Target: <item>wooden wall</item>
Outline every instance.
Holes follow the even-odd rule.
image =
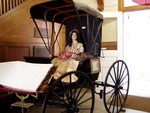
[[[14,43],[10,42],[12,43],[0,43],[0,62],[7,61],[24,61],[24,56],[28,56],[43,57],[48,57],[48,54],[43,54],[43,55],[39,53],[38,54],[34,52],[36,47],[42,48],[40,47],[44,48],[44,46],[41,42],[41,44],[36,43],[38,44],[34,43],[30,42],[31,43]],[[46,53],[49,52],[45,50],[41,53]]]
[[[102,42],[102,48],[106,48],[108,50],[117,50],[117,42]]]
[[[11,31],[0,37],[0,62],[9,61],[24,61],[24,56],[28,56],[43,57],[49,57],[49,54],[45,47],[41,38],[41,37],[35,35],[35,29],[36,29],[34,24],[32,20],[33,19],[26,19],[25,21],[13,29]],[[65,31],[63,29],[63,33],[61,32],[59,37],[63,43],[60,43],[61,48],[63,48],[64,44],[64,40],[62,40],[62,38],[64,34]],[[45,23],[41,21],[37,21],[40,29],[45,29]],[[48,24],[49,31],[51,31],[51,23]],[[58,26],[55,28],[59,28],[59,25],[55,25]],[[55,51],[58,51],[56,48]],[[45,39],[46,41],[46,38]]]

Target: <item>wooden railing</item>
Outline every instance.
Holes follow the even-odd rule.
[[[0,0],[0,16],[4,14],[9,11],[18,6],[24,2],[28,1],[26,0]]]

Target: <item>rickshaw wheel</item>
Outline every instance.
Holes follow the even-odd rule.
[[[128,95],[129,87],[129,71],[127,66],[125,62],[121,60],[119,60],[113,63],[108,71],[107,75],[106,76],[104,84],[103,97],[104,105],[108,113],[118,113],[122,110]]]
[[[86,74],[82,72],[78,71],[74,71],[66,73],[53,82],[49,89],[49,90],[44,100],[43,105],[42,113],[47,113],[51,112],[58,113],[93,113],[94,107],[94,99],[95,99],[94,95],[93,86],[90,80]],[[64,80],[67,76],[69,78],[67,82]],[[77,80],[73,80],[73,75],[76,79]]]

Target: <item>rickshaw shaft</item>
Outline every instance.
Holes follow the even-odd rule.
[[[93,85],[98,87],[99,86],[103,86],[110,87],[114,88],[123,89],[123,87],[119,85],[115,84],[116,85],[109,84],[105,84],[101,81],[97,81],[93,82]]]

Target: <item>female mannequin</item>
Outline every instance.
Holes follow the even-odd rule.
[[[73,29],[70,33],[70,39],[71,37],[70,43],[66,46],[66,50],[69,51],[74,52],[72,53],[78,54],[82,52],[84,52],[84,48],[82,43],[79,42],[79,35],[78,37],[79,34],[77,30],[75,29]]]

